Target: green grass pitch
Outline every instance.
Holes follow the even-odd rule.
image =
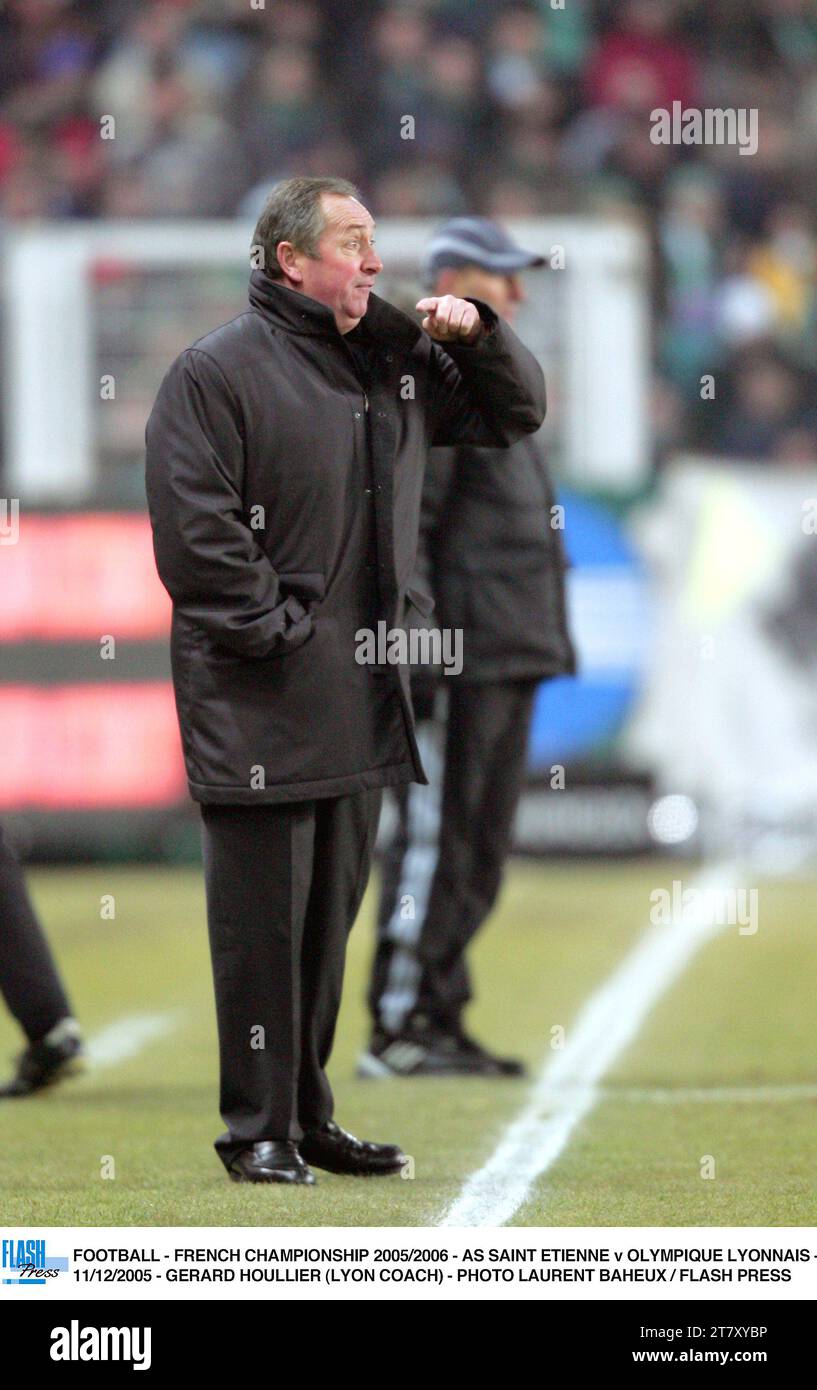
[[[0,1102],[0,1183],[3,1226],[419,1226],[436,1224],[470,1173],[483,1163],[528,1096],[528,1082],[475,1080],[355,1080],[355,1058],[366,1037],[365,984],[372,943],[376,880],[372,881],[350,945],[344,1003],[331,1068],[338,1120],[361,1137],[400,1142],[413,1161],[414,1178],[354,1179],[319,1173],[314,1189],[230,1184],[211,1146],[222,1126],[217,1111],[217,1055],[201,874],[194,869],[102,867],[37,870],[29,884],[86,1032],[92,1038],[121,1020],[147,1016],[167,1021],[167,1031],[145,1041],[139,1051],[25,1101]],[[527,1226],[817,1225],[817,1100],[752,1088],[817,1085],[817,1009],[815,1003],[817,896],[810,881],[759,883],[759,931],[750,937],[728,927],[695,957],[604,1080],[602,1100],[578,1125],[560,1158],[542,1175],[512,1224]],[[548,1057],[552,1027],[569,1027],[584,1001],[608,978],[647,925],[651,892],[693,872],[651,863],[554,866],[519,861],[511,866],[499,909],[478,940],[472,957],[478,994],[467,1021],[477,1037],[498,1050],[522,1055],[536,1072]],[[21,1036],[7,1013],[0,1014],[0,1058],[19,1052]],[[100,917],[100,898],[114,895],[116,920]],[[748,1096],[717,1098],[718,1089],[749,1088]],[[712,1098],[684,1098],[683,1088],[713,1090]],[[700,1176],[705,1154],[715,1159],[715,1177]],[[654,1093],[681,1088],[677,1101]]]

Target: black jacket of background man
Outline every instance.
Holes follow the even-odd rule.
[[[576,672],[576,659],[567,624],[565,584],[566,558],[555,497],[543,446],[538,438],[524,437],[506,450],[477,449],[469,445],[430,451],[423,493],[417,575],[436,601],[435,624],[463,630],[463,680],[485,682],[539,679]],[[419,667],[413,675],[418,689],[428,690],[427,673]]]
[[[408,666],[361,666],[355,659],[357,629],[402,623],[415,562],[424,468],[428,447],[465,443],[504,448],[540,427],[546,411],[543,375],[534,357],[488,306],[474,299],[487,332],[475,346],[436,345],[411,319],[375,295],[354,335],[369,361],[367,393],[330,309],[255,270],[250,278],[250,308],[179,355],[161,385],[147,428],[146,485],[158,572],[173,601],[171,652],[175,694],[190,794],[198,802],[261,804],[336,796],[425,778],[414,737]]]

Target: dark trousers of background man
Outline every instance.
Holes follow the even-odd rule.
[[[215,990],[220,1056],[220,1109],[227,1131],[214,1145],[226,1167],[239,1151],[262,1140],[301,1140],[305,1131],[320,1127],[332,1116],[333,1100],[325,1068],[331,1049],[341,997],[347,937],[358,911],[367,882],[382,797],[379,789],[351,795],[282,805],[202,805],[202,837],[208,924]]]
[[[495,904],[511,844],[514,818],[526,775],[528,741],[537,681],[473,682],[443,678],[433,701],[427,694],[415,699],[419,746],[430,785],[413,784],[397,789],[398,827],[384,857],[377,946],[368,1000],[376,1029],[399,1034],[409,1017],[447,1031],[458,1028],[462,1012],[471,995],[465,949]]]
[[[71,1015],[71,1008],[27,890],[22,869],[0,827],[0,993],[30,1042],[38,1042],[61,1020]]]

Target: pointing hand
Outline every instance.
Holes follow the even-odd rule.
[[[422,327],[433,340],[443,343],[474,343],[482,334],[482,324],[477,307],[465,300],[450,295],[439,297],[428,297],[420,300],[416,306],[417,310],[426,310],[426,316],[423,320]]]

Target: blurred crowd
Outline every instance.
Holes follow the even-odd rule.
[[[817,6],[810,0],[526,0],[72,0],[7,0],[0,8],[0,225],[61,218],[254,217],[271,182],[294,173],[334,173],[356,181],[377,217],[422,215],[442,218],[469,210],[499,217],[586,212],[638,221],[652,246],[655,341],[653,416],[657,461],[684,442],[739,459],[806,465],[817,460],[817,398],[813,368],[817,338],[817,185],[812,172],[817,133]],[[683,107],[757,108],[759,144],[751,156],[730,145],[664,145],[651,140],[650,111]],[[701,378],[715,375],[715,400]]]

